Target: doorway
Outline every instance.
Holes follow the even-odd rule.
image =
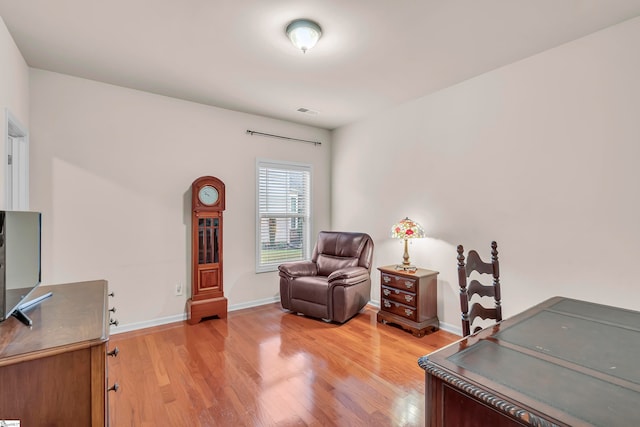
[[[29,149],[28,132],[12,114],[7,108],[5,115],[7,133],[5,136],[6,145],[5,194],[6,199],[5,202],[6,210],[29,210]]]

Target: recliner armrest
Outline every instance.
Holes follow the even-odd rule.
[[[295,262],[291,262],[282,264],[278,266],[279,274],[281,276],[290,277],[313,276],[317,276],[317,266],[315,262],[309,261],[299,261]]]
[[[337,270],[332,273],[328,276],[328,281],[330,285],[350,285],[362,282],[363,281],[369,279],[370,275],[369,270],[363,267],[359,266],[355,266]]]

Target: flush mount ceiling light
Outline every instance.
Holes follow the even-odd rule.
[[[316,22],[306,19],[298,19],[291,22],[286,28],[286,34],[294,46],[306,53],[306,51],[314,47],[322,35],[321,27]]]

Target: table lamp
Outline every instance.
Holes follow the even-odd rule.
[[[408,245],[408,239],[421,238],[426,237],[423,228],[418,223],[406,217],[394,225],[391,230],[391,238],[404,239],[404,248],[403,261],[401,265],[400,264],[396,265],[396,270],[416,271],[417,267],[411,265],[409,260]]]

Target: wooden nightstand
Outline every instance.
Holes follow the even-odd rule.
[[[377,268],[381,273],[381,287],[380,292],[381,298],[380,309],[377,314],[377,321],[379,322],[395,324],[410,332],[417,337],[422,337],[428,332],[433,332],[439,328],[439,321],[437,317],[437,278],[438,272],[419,268],[414,272],[398,270],[393,265]]]

